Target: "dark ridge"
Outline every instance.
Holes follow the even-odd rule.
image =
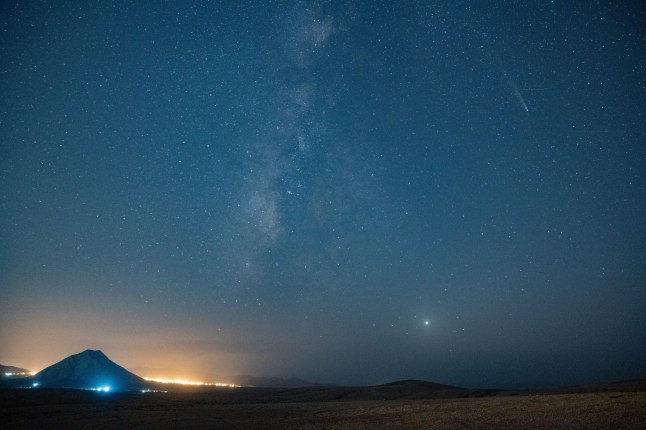
[[[29,373],[29,370],[22,368],[14,366],[2,365],[0,365],[0,376],[4,376],[4,374],[9,373],[19,373],[17,374],[25,373]]]

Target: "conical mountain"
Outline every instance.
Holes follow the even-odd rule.
[[[68,357],[61,361],[46,368],[34,375],[33,380],[38,387],[46,387],[92,389],[107,387],[112,391],[123,391],[140,389],[146,386],[146,381],[113,362],[101,350],[87,350]]]

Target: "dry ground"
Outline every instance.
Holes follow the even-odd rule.
[[[573,429],[646,429],[646,392],[614,392],[538,395],[506,395],[476,398],[416,400],[367,400],[288,403],[246,403],[224,404],[222,396],[209,393],[106,394],[68,390],[1,390],[0,395],[0,427],[4,429],[25,428],[41,429],[48,428],[139,428],[143,429],[170,428],[314,429],[321,428],[352,429],[390,428],[433,429],[522,429],[526,428]]]

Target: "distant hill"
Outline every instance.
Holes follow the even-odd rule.
[[[88,350],[72,355],[57,363],[44,369],[33,376],[33,383],[40,387],[94,389],[98,387],[110,387],[110,391],[121,391],[138,390],[147,386],[146,381],[113,362],[102,352],[98,350]]]
[[[0,365],[0,375],[12,376],[16,375],[17,376],[27,376],[31,373],[30,372],[29,370],[14,366]],[[10,373],[13,375],[5,375],[8,374]]]
[[[249,386],[228,390],[213,390],[221,396],[220,401],[233,404],[256,403],[329,402],[327,401],[342,402],[378,400],[403,400],[465,398],[472,397],[485,397],[503,395],[510,392],[499,390],[473,389],[450,386],[426,381],[412,380],[404,380],[376,386],[337,386],[311,385],[291,388],[283,387],[273,387]]]

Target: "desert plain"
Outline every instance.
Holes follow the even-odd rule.
[[[12,389],[0,390],[0,426],[4,429],[84,428],[103,429],[125,428],[138,429],[186,429],[199,428],[266,429],[368,429],[376,428],[407,429],[640,429],[646,428],[646,392],[642,381],[596,387],[584,387],[542,392],[517,392],[497,390],[446,390],[430,389],[422,383],[408,381],[385,386],[356,388],[336,387],[319,387],[292,389],[270,389],[248,388],[174,391],[146,393],[99,393],[90,391],[57,389],[25,390]]]

